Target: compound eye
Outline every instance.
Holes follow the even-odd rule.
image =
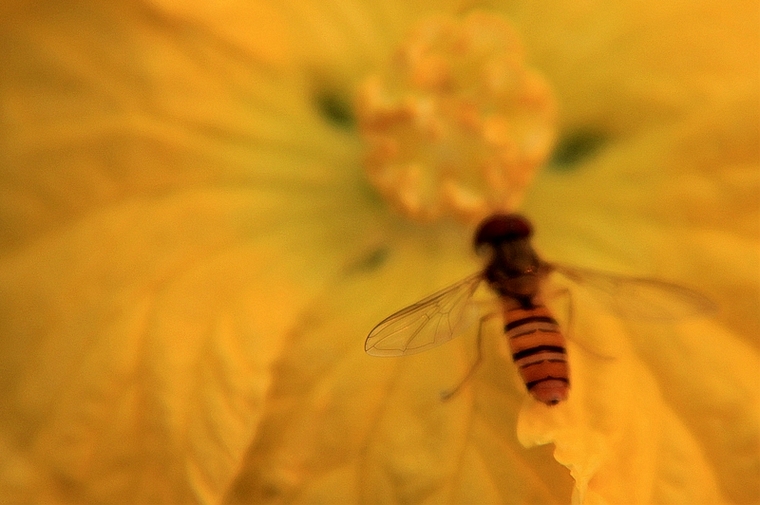
[[[482,221],[477,230],[474,237],[474,245],[477,250],[484,245],[490,245],[494,246],[498,244],[526,238],[532,235],[532,226],[526,218],[517,214],[497,214],[488,217]]]

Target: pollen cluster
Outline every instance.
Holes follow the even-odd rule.
[[[555,137],[556,107],[550,88],[537,73],[526,68],[520,41],[511,26],[502,18],[482,13],[473,13],[464,18],[430,18],[420,24],[396,51],[384,72],[368,77],[359,90],[357,108],[359,128],[367,144],[365,167],[369,179],[391,205],[413,219],[428,220],[446,216],[472,222],[493,211],[513,211],[518,204],[537,167],[549,157]]]

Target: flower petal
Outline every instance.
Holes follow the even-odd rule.
[[[632,2],[569,2],[562,5],[530,2],[504,2],[508,15],[519,29],[532,60],[556,90],[565,125],[572,128],[594,124],[609,134],[626,133],[672,120],[711,101],[721,101],[757,87],[757,59],[758,35],[756,19],[757,5],[749,0],[729,5],[703,0],[683,3]]]
[[[628,320],[623,327],[603,329],[600,316],[585,316],[596,325],[573,331],[580,346],[593,349],[614,335],[624,335],[630,350],[623,353],[611,352],[620,375],[609,375],[610,367],[571,360],[575,383],[573,397],[590,394],[597,399],[576,413],[575,431],[567,431],[567,423],[546,424],[533,415],[522,424],[526,443],[557,443],[557,457],[573,469],[580,481],[580,500],[588,483],[588,501],[603,500],[613,503],[627,498],[632,488],[643,494],[636,500],[648,502],[682,501],[751,502],[760,492],[755,480],[760,442],[758,435],[760,391],[756,378],[760,366],[757,268],[758,218],[757,196],[760,192],[757,146],[760,142],[757,120],[757,94],[740,94],[725,102],[712,103],[691,113],[684,121],[620,142],[579,163],[572,172],[544,172],[528,198],[527,211],[537,220],[538,241],[549,256],[606,270],[660,276],[704,291],[719,305],[719,311],[698,322],[678,321],[659,326]],[[588,432],[589,419],[610,421],[604,430],[591,430],[596,452],[573,453],[564,445]],[[583,376],[594,374],[615,388],[583,393]],[[574,212],[555,212],[560,204],[572,205]],[[624,409],[613,415],[609,408]],[[647,448],[647,440],[658,441]]]
[[[461,379],[472,359],[473,335],[461,339],[459,346],[453,344],[412,358],[386,359],[367,357],[357,336],[356,328],[367,328],[398,301],[399,288],[385,280],[405,277],[406,290],[422,292],[437,284],[434,269],[419,276],[405,276],[408,265],[432,260],[446,254],[442,240],[438,249],[411,239],[399,247],[396,243],[383,265],[335,284],[328,297],[313,306],[284,353],[270,399],[272,408],[232,495],[232,502],[327,501],[437,502],[496,501],[567,502],[570,483],[567,473],[552,461],[546,448],[525,453],[514,436],[517,406],[522,397],[514,370],[503,374],[506,364],[489,351],[499,334],[498,324],[490,328],[484,375],[500,377],[498,386],[468,388],[450,402],[442,402],[438,395]],[[450,262],[466,265],[464,256],[450,256]]]

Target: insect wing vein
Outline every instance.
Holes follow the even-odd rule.
[[[478,273],[470,276],[419,301],[393,314],[379,323],[370,333],[365,343],[365,350],[368,354],[376,356],[400,356],[421,352],[445,343],[459,334],[467,320],[466,316],[470,311],[472,297],[482,279],[482,275]]]
[[[656,279],[633,277],[563,265],[552,264],[551,268],[577,284],[591,288],[594,292],[603,294],[609,306],[622,317],[664,321],[706,314],[714,311],[716,307],[710,299],[699,293],[683,286]]]

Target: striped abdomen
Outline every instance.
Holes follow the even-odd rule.
[[[508,339],[513,359],[528,390],[536,399],[548,405],[554,405],[567,398],[569,386],[569,370],[566,357],[565,340],[557,323],[545,306],[535,306],[530,308],[514,308],[505,310],[505,334]]]

